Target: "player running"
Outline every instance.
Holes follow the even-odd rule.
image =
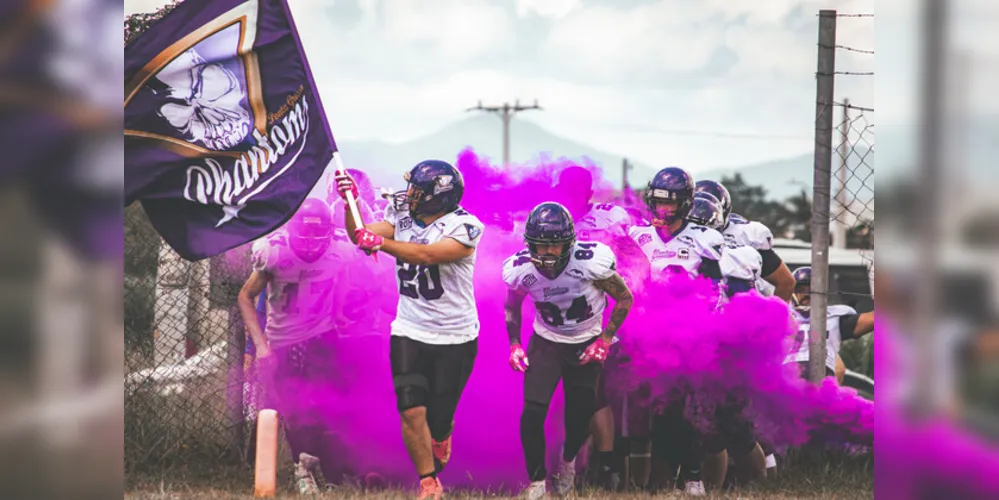
[[[758,443],[753,422],[743,417],[743,411],[747,403],[737,397],[730,397],[729,403],[719,408],[715,414],[717,432],[706,440],[706,453],[711,459],[704,466],[703,475],[708,478],[709,485],[721,483],[726,476],[728,468],[728,455],[732,456],[741,480],[746,482],[766,477],[766,456]],[[755,291],[762,264],[762,257],[757,250],[730,239],[725,242],[720,263],[720,270],[725,279],[725,293],[730,297],[740,293]],[[723,212],[718,200],[712,195],[704,191],[695,193],[694,205],[687,217],[688,221],[719,230],[723,223]]]
[[[859,314],[850,306],[829,304],[827,308],[826,331],[826,376],[836,376],[836,362],[842,341],[858,338],[874,331],[874,311]],[[784,363],[797,362],[802,366],[804,376],[808,375],[809,346],[808,337],[810,326],[810,288],[812,271],[810,267],[800,267],[794,271],[793,275],[796,281],[793,297],[795,316],[799,323],[798,337],[796,340],[797,350],[787,356]]]
[[[758,251],[748,246],[732,241],[726,241],[722,251],[722,257],[720,263],[720,270],[725,282],[725,291],[728,296],[743,293],[756,289],[756,283],[761,273],[762,257]],[[693,207],[685,219],[690,222],[720,231],[723,224],[723,212],[719,202],[715,197],[705,192],[695,192]]]
[[[631,227],[628,233],[648,258],[652,281],[666,281],[672,273],[706,277],[720,285],[723,279],[720,265],[725,239],[717,230],[687,221],[686,217],[694,206],[694,182],[686,171],[677,167],[668,167],[661,170],[650,180],[644,197],[652,217],[651,224]],[[652,426],[652,453],[654,462],[661,467],[670,455],[681,462],[687,494],[704,495],[705,489],[700,474],[701,450],[692,439],[698,434],[685,417],[682,403],[671,402],[664,411],[655,416]]]
[[[565,495],[573,490],[575,475],[575,458],[587,437],[590,419],[596,409],[598,384],[611,342],[630,310],[633,300],[630,290],[615,270],[615,257],[610,248],[600,242],[577,242],[572,217],[566,208],[557,203],[547,201],[531,211],[525,226],[525,238],[528,248],[507,259],[503,267],[503,279],[510,288],[505,305],[506,322],[510,341],[510,364],[513,369],[524,372],[524,407],[521,419],[521,436],[530,484],[524,495],[529,500],[541,499],[546,493],[545,441],[544,426],[550,402],[558,383],[562,381],[565,398],[565,423],[566,435],[560,468],[553,479],[553,487],[558,494]],[[536,308],[533,334],[526,354],[521,344],[522,302],[529,294]],[[600,327],[608,295],[616,301],[607,326]]]
[[[722,224],[720,231],[727,241],[749,246],[757,250],[762,258],[761,274],[764,280],[758,282],[760,291],[766,295],[775,295],[786,301],[790,301],[794,286],[794,281],[787,266],[773,250],[773,235],[769,228],[759,222],[747,220],[743,217],[732,213],[732,202],[730,193],[722,184],[707,179],[696,182],[695,191],[709,193],[721,202],[722,214]]]
[[[632,217],[624,208],[610,203],[592,204],[594,194],[592,174],[587,168],[572,166],[561,171],[553,190],[556,197],[571,214],[579,241],[597,241],[609,246],[618,260],[627,261],[641,258],[641,253],[628,236],[628,229],[632,224]],[[593,437],[593,445],[597,453],[600,482],[609,490],[616,490],[620,481],[620,473],[617,462],[614,458],[615,432],[615,419],[606,390],[606,384],[614,369],[616,348],[610,354],[598,387],[597,408],[590,425]],[[641,276],[629,276],[628,272],[642,271],[640,269],[617,270],[633,289],[640,284]],[[616,397],[615,408],[625,403]]]
[[[257,360],[258,379],[265,387],[265,401],[269,401],[282,417],[292,454],[299,491],[304,494],[319,492],[311,471],[318,456],[326,479],[335,480],[340,474],[333,469],[334,454],[325,452],[325,443],[331,439],[322,423],[324,391],[333,387],[335,372],[335,340],[332,293],[341,267],[337,251],[332,242],[332,225],[329,206],[320,199],[307,198],[284,229],[254,243],[252,249],[252,273],[238,295],[238,303],[243,321],[253,343]],[[261,329],[254,302],[267,289],[266,327]]]
[[[396,193],[386,211],[384,220],[355,229],[352,217],[346,216],[346,225],[352,240],[363,250],[370,252],[382,251],[396,257],[400,298],[396,319],[392,322],[390,351],[392,372],[402,424],[403,439],[420,479],[419,499],[442,498],[443,488],[437,476],[450,459],[455,410],[476,358],[479,326],[472,281],[475,262],[475,251],[483,232],[482,222],[459,206],[464,189],[461,173],[446,161],[426,160],[413,167],[404,177],[408,184],[407,192]],[[350,174],[336,176],[338,192],[344,197],[348,191],[358,194]]]

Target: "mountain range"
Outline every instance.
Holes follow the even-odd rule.
[[[497,117],[489,115],[477,115],[451,124],[432,134],[407,142],[395,144],[373,140],[337,141],[348,166],[366,171],[376,186],[399,188],[402,183],[400,172],[412,165],[415,159],[434,158],[453,159],[463,148],[470,147],[499,164],[502,157],[501,121]],[[586,157],[604,169],[605,176],[617,187],[621,187],[621,167],[624,156],[599,150],[553,133],[528,120],[514,120],[511,124],[511,162],[524,163],[536,158],[539,153],[576,158]],[[782,200],[799,193],[803,187],[811,190],[813,154],[806,155],[732,168],[716,169],[696,173],[696,178],[719,180],[725,175],[740,173],[748,184],[766,186],[769,199]],[[855,192],[869,192],[873,196],[873,150],[858,148],[848,161],[849,171],[858,173],[848,181],[848,187]],[[633,167],[630,182],[633,187],[640,187],[659,167],[631,161]],[[838,164],[838,157],[834,152],[833,161],[834,169]]]

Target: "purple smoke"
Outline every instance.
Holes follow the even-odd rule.
[[[818,388],[800,381],[796,370],[781,364],[791,332],[787,307],[774,299],[747,297],[735,299],[716,314],[706,283],[687,280],[643,291],[621,333],[621,353],[631,358],[624,384],[650,383],[655,393],[662,393],[681,376],[701,390],[696,393],[697,406],[707,410],[730,391],[749,397],[762,433],[779,445],[801,444],[818,428],[834,433],[837,438],[870,445],[873,411],[871,404],[829,382]],[[508,367],[508,340],[502,311],[506,288],[501,278],[502,261],[524,247],[522,235],[510,232],[536,204],[552,199],[552,181],[561,169],[581,164],[567,159],[544,159],[531,166],[515,165],[502,170],[467,149],[459,154],[457,164],[467,184],[462,205],[488,225],[476,255],[475,288],[481,325],[478,359],[457,411],[452,460],[442,475],[444,485],[509,490],[527,482],[519,432],[523,377]],[[351,467],[358,472],[376,471],[390,480],[410,485],[416,477],[402,442],[388,358],[388,321],[377,321],[378,311],[394,311],[399,296],[394,279],[394,258],[380,254],[378,263],[358,251],[346,252],[340,283],[352,305],[342,312],[353,323],[344,327],[337,361],[342,383],[330,397],[326,418],[343,440]],[[562,395],[557,390],[548,419],[548,449],[560,449],[562,436]],[[593,172],[598,198],[612,186],[590,162],[582,164]],[[529,303],[525,305],[524,328],[528,330],[534,310]],[[623,273],[645,263],[619,262]],[[522,341],[529,341],[529,332],[522,333]]]

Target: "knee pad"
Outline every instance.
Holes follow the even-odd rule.
[[[401,412],[417,407],[426,407],[427,401],[427,390],[421,387],[410,385],[405,385],[396,388],[397,404],[398,411]]]

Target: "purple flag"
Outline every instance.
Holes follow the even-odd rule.
[[[269,233],[290,218],[331,162],[336,146],[286,1],[282,0],[186,0],[125,48],[125,205],[139,199],[157,232],[184,258],[192,260],[213,256]]]

